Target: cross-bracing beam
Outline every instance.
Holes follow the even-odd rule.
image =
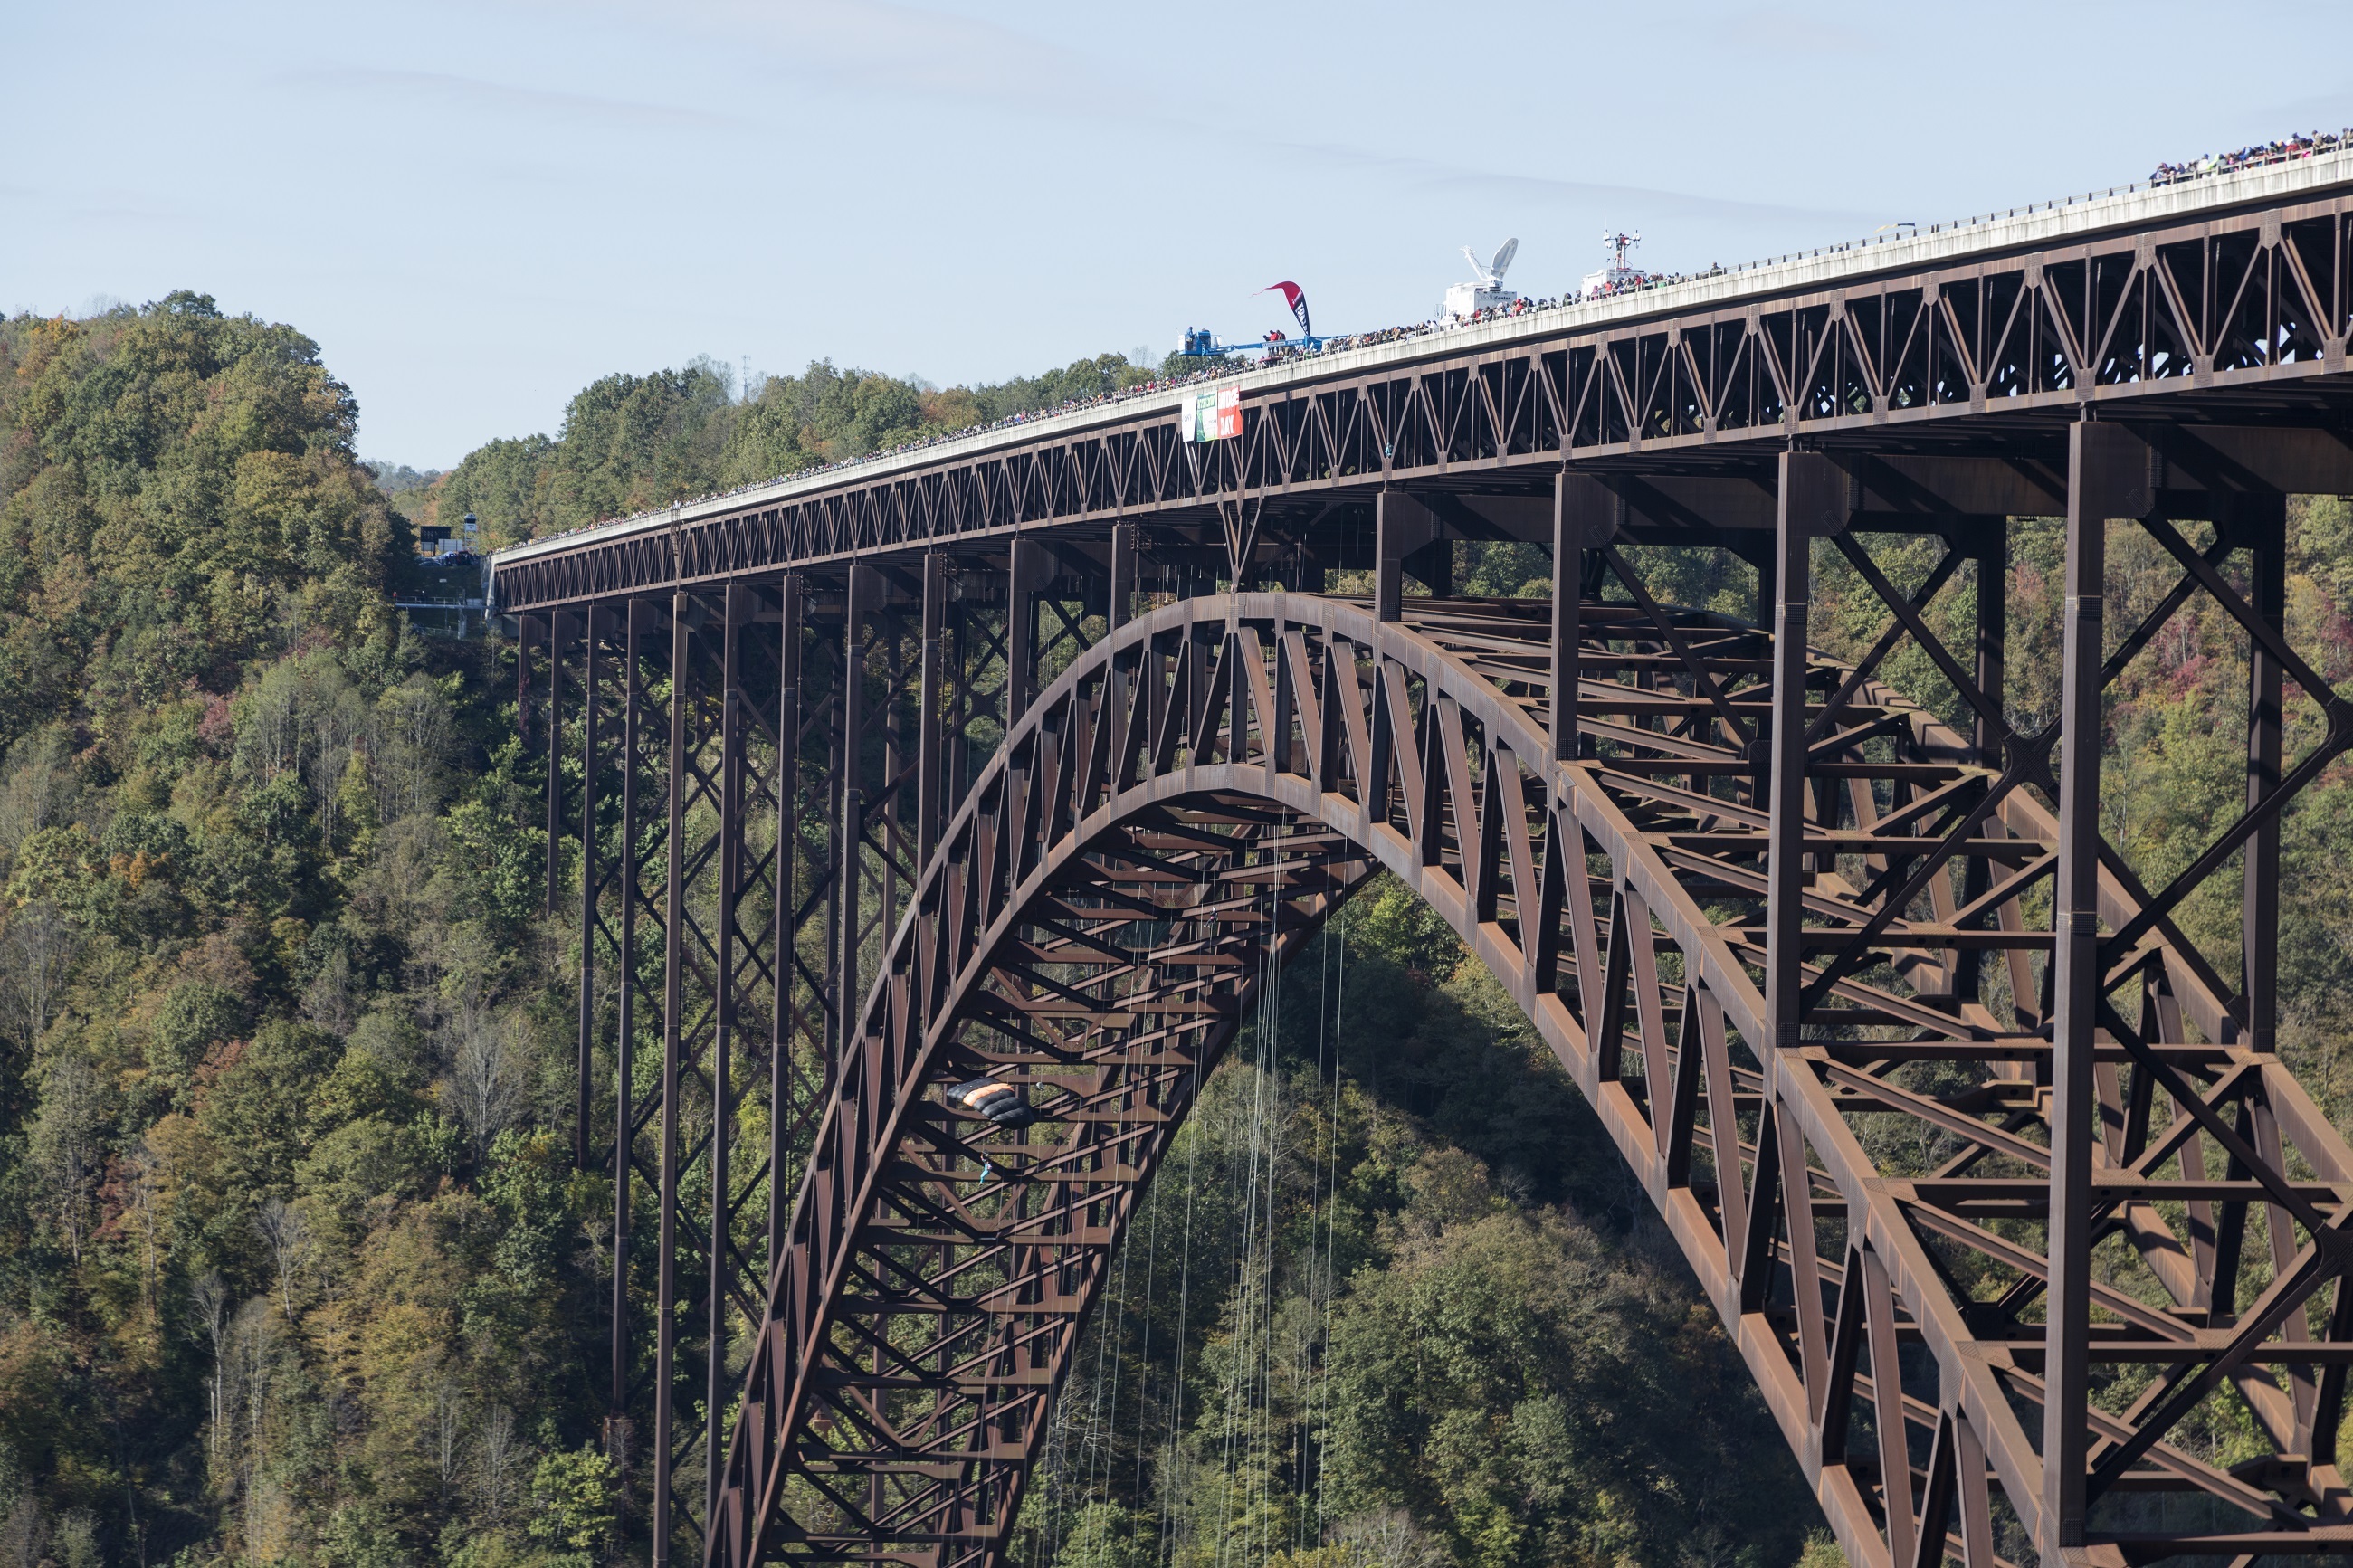
[[[2353,737],[2353,717],[2283,635],[2283,492],[2352,476],[2300,432],[2080,424],[2010,452],[1789,452],[1701,474],[1556,471],[1548,490],[1390,488],[1353,510],[1298,506],[761,577],[578,616],[582,845],[584,998],[608,964],[615,1117],[616,1432],[649,1402],[654,1554],[693,1542],[710,1561],[891,1556],[958,1565],[1000,1555],[1068,1354],[1127,1214],[1259,973],[1377,864],[1419,889],[1528,1009],[1666,1216],[1854,1561],[1896,1564],[2329,1551],[2353,1531],[2353,1501],[2333,1463],[2353,1328],[2342,1272],[2353,1156],[2274,1053],[2281,815]],[[2238,627],[2250,649],[2245,813],[2157,888],[2100,834],[2101,693],[2193,601]],[[2066,518],[2059,714],[2024,731],[2009,701],[2010,515]],[[1636,552],[1681,542],[1748,559],[1767,616],[1746,623],[1655,601]],[[1546,603],[1448,597],[1461,539],[1548,542],[1562,592]],[[2136,626],[2108,625],[2103,557],[2114,529],[2138,529],[2181,568],[2181,585]],[[1833,561],[1885,609],[1885,632],[1843,665],[1808,648],[1814,584]],[[970,1074],[999,1076],[1050,1109],[1039,1129],[1007,1137],[958,1121],[941,1090]],[[2176,1438],[2212,1400],[2242,1401],[2273,1457],[2224,1469]],[[2242,898],[2238,953],[2204,952],[2179,925],[2182,902],[2221,875]],[[1937,714],[1886,685],[1898,648],[1942,680]],[[1866,1154],[1889,1117],[1916,1130],[1917,1169]],[[1927,574],[1894,580],[1889,534],[1936,541]],[[664,1240],[646,1258],[630,1226],[647,1191]],[[1362,572],[1363,602],[1312,595],[1334,572]],[[617,708],[622,737],[602,762],[594,735]]]

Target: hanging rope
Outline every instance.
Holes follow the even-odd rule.
[[[1318,1411],[1316,1377],[1321,1366],[1316,1345],[1318,1262],[1327,1238],[1319,1236],[1317,1222],[1323,1206],[1327,1169],[1336,1186],[1336,1165],[1325,1160],[1329,1138],[1314,1139],[1309,1200],[1308,1252],[1303,1273],[1307,1284],[1307,1310],[1302,1315],[1300,1368],[1299,1415],[1294,1427],[1294,1472],[1303,1483],[1308,1479],[1309,1441]],[[1333,942],[1328,932],[1318,943],[1320,960],[1314,1089],[1310,1103],[1320,1111],[1325,1065],[1325,1047],[1330,1021]],[[1303,1550],[1310,1543],[1308,1510],[1303,1506],[1298,1511],[1293,1547]],[[1323,1523],[1319,1506],[1314,1520],[1313,1543],[1321,1545]],[[1320,1441],[1315,1456],[1314,1482],[1320,1498],[1321,1465]],[[1323,1273],[1328,1277],[1330,1264],[1325,1257]]]
[[[1229,1337],[1222,1440],[1219,1563],[1224,1568],[1242,1551],[1245,1563],[1261,1559],[1271,1543],[1256,1542],[1256,1526],[1240,1529],[1236,1500],[1263,1521],[1271,1505],[1271,1466],[1265,1462],[1271,1447],[1273,1214],[1275,1140],[1274,1119],[1279,1101],[1273,1026],[1278,1001],[1275,954],[1279,910],[1271,884],[1261,883],[1257,897],[1262,917],[1258,1002],[1253,1024],[1252,1092],[1236,1243],[1235,1308]],[[1258,1462],[1255,1494],[1247,1468],[1254,1456]]]
[[[1142,1341],[1139,1354],[1139,1377],[1136,1394],[1135,1472],[1131,1495],[1140,1500],[1145,1494],[1146,1443],[1145,1431],[1148,1423],[1152,1385],[1152,1344],[1157,1256],[1157,1228],[1165,1181],[1155,1180],[1152,1184],[1147,1222],[1146,1258]]]
[[[1324,1453],[1331,1415],[1331,1327],[1335,1291],[1335,1266],[1338,1173],[1337,1149],[1342,1102],[1341,1074],[1344,1052],[1346,922],[1345,907],[1338,914],[1337,971],[1332,1015],[1332,1056],[1330,1111],[1326,1121],[1326,1142],[1334,1178],[1325,1196],[1324,1229],[1322,1315],[1318,1363],[1320,1386],[1317,1464],[1315,1477],[1316,1542],[1320,1545],[1327,1539],[1326,1496]],[[1319,1076],[1323,1044],[1319,1034]]]
[[[1176,1521],[1173,1505],[1180,1482],[1179,1456],[1187,1369],[1187,1341],[1189,1325],[1189,1282],[1199,1157],[1199,1135],[1188,1141],[1184,1225],[1180,1258],[1179,1303],[1166,1460],[1161,1480],[1160,1539],[1157,1561],[1164,1564],[1174,1563]],[[1189,1068],[1188,1101],[1198,1106],[1204,1085],[1198,1058]],[[1208,890],[1197,880],[1197,893]]]

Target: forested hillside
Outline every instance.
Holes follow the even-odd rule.
[[[491,441],[472,453],[424,496],[416,521],[449,521],[470,510],[480,515],[492,543],[504,545],[679,500],[781,477],[804,468],[1124,388],[1153,377],[1158,370],[1112,353],[1034,377],[942,391],[923,383],[817,362],[797,376],[761,378],[739,399],[728,368],[701,358],[681,370],[607,375],[572,398],[560,434]]]
[[[822,364],[739,400],[714,366],[607,378],[580,393],[557,435],[489,443],[444,477],[375,475],[354,459],[355,403],[301,335],[184,295],[91,319],[0,321],[0,1568],[223,1563],[575,1568],[645,1556],[643,1479],[599,1453],[609,1189],[569,1169],[571,931],[538,919],[540,763],[514,741],[512,646],[421,637],[392,612],[416,523],[471,510],[508,542],[1148,375],[1116,354],[1030,381],[946,391]],[[1805,1553],[1819,1517],[1718,1325],[1575,1092],[1502,992],[1410,895],[1376,882],[1302,958],[1210,1086],[1145,1205],[1063,1401],[1019,1549],[1031,1568],[1783,1567]],[[2116,685],[2111,730],[2137,761],[2110,774],[2107,828],[2152,881],[2179,865],[2242,790],[2243,645],[2192,609]],[[2289,819],[2287,1050],[2340,1120],[2353,1103],[2344,1059],[2353,790],[2335,778]],[[2290,630],[2333,679],[2353,675],[2353,523],[2341,502],[2296,503]],[[2049,713],[2057,526],[2024,524],[2010,584],[2014,710]],[[1748,613],[1754,579],[1733,560],[1651,555],[1641,563],[1660,597]],[[1822,558],[1819,639],[1852,654],[1885,624],[1842,562]],[[1464,549],[1475,592],[1546,594],[1543,552]],[[2127,626],[2171,577],[2119,533],[2111,570]],[[2230,971],[2236,910],[2221,889],[2184,921]],[[1930,570],[1930,546],[1873,545],[1905,586]],[[1896,683],[1951,708],[1926,658],[1898,655]],[[1968,627],[1974,588],[1965,573],[1932,613]],[[2221,1424],[2200,1438],[2226,1458],[2247,1436]]]

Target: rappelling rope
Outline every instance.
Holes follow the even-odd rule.
[[[1198,1134],[1189,1142],[1187,1165],[1185,1217],[1180,1257],[1179,1307],[1176,1338],[1176,1363],[1171,1380],[1171,1402],[1167,1432],[1166,1460],[1161,1480],[1160,1541],[1157,1560],[1164,1564],[1174,1561],[1174,1500],[1179,1486],[1179,1465],[1187,1368],[1187,1336],[1189,1325],[1189,1278],[1200,1140]],[[1202,1064],[1198,1054],[1188,1069],[1187,1102],[1197,1106],[1203,1085]]]
[[[1233,1396],[1229,1407],[1228,1478],[1229,1512],[1221,1546],[1262,1559],[1273,1543],[1257,1539],[1261,1523],[1271,1517],[1276,1331],[1276,1212],[1282,1116],[1282,1087],[1279,1058],[1280,971],[1277,952],[1281,906],[1271,879],[1261,884],[1266,921],[1260,949],[1261,975],[1254,1028],[1252,1112],[1246,1151],[1250,1167],[1244,1188],[1243,1236],[1236,1267],[1241,1308],[1234,1336]],[[1257,1503],[1248,1534],[1233,1528],[1230,1500],[1238,1480],[1245,1504]]]
[[[1328,1249],[1317,1230],[1317,1217],[1323,1206],[1327,1170],[1336,1186],[1336,1166],[1326,1163],[1327,1137],[1313,1140],[1307,1255],[1302,1275],[1307,1283],[1307,1310],[1302,1314],[1300,1367],[1299,1417],[1294,1426],[1294,1473],[1305,1480],[1311,1429],[1318,1410],[1315,1396],[1319,1359],[1316,1354],[1317,1300],[1315,1295],[1319,1248],[1323,1254],[1325,1275],[1329,1272]],[[1326,1039],[1330,1023],[1333,943],[1327,936],[1318,942],[1319,959],[1316,1074],[1311,1104],[1321,1110]],[[1300,1509],[1294,1533],[1294,1548],[1309,1545],[1307,1510]],[[1314,1521],[1315,1544],[1321,1544],[1322,1521],[1319,1511]],[[1321,1458],[1319,1444],[1315,1474],[1320,1497]]]
[[[1324,1280],[1320,1344],[1316,1368],[1319,1377],[1317,1465],[1315,1478],[1316,1542],[1322,1545],[1327,1530],[1324,1451],[1327,1446],[1331,1411],[1331,1326],[1335,1300],[1335,1263],[1338,1174],[1337,1149],[1342,1102],[1342,1070],[1345,1020],[1346,908],[1339,911],[1335,985],[1332,1012],[1331,1110],[1326,1124],[1326,1142],[1333,1180],[1325,1194],[1323,1257]],[[1322,1042],[1319,1030],[1319,1075],[1321,1068]]]

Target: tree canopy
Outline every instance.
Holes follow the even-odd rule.
[[[422,521],[449,521],[468,511],[477,513],[492,542],[511,543],[953,432],[1132,386],[1160,372],[1109,353],[1034,377],[939,390],[920,380],[813,362],[799,375],[762,379],[740,400],[727,368],[703,357],[681,369],[602,377],[570,400],[559,434],[492,441],[475,450],[429,490]]]
[[[356,404],[301,334],[184,293],[84,320],[0,320],[0,1541],[25,1568],[151,1563],[585,1568],[644,1555],[646,1466],[606,1444],[601,1382],[611,1188],[570,1161],[573,930],[541,919],[543,756],[517,742],[512,644],[422,637],[396,612],[416,524],[477,510],[494,542],[527,537],[1112,389],[1154,374],[1115,354],[997,385],[948,388],[821,363],[742,394],[713,363],[601,379],[576,395],[557,434],[489,442],[439,477],[355,459]],[[1377,880],[1307,949],[1215,1077],[1143,1206],[1072,1366],[1016,1548],[1029,1568],[1657,1568],[1831,1563],[1800,1479],[1720,1328],[1575,1089],[1496,984],[1400,885]],[[2152,886],[2179,870],[2244,795],[2245,643],[2220,614],[2187,607],[2109,689],[2108,836]],[[2332,1116],[2353,1111],[2345,1053],[2353,778],[2340,763],[2285,818],[2282,1049]],[[2292,505],[2288,633],[2334,682],[2353,680],[2353,507],[2304,498]],[[2060,539],[2052,521],[2012,527],[2010,707],[2029,729],[2051,710]],[[1724,552],[1628,551],[1658,598],[1749,614],[1754,574]],[[1877,638],[1885,616],[1841,556],[1816,561],[1819,639],[1850,656]],[[1543,551],[1461,544],[1457,578],[1480,594],[1552,592]],[[2171,584],[2169,561],[2120,533],[2110,544],[2110,591],[2135,618]],[[2179,906],[2177,921],[2230,974],[2238,909],[2223,879]],[[1957,721],[1959,701],[1908,643],[1882,673]],[[1935,566],[1934,541],[1873,542],[1878,564],[1907,590]],[[1924,613],[1966,644],[1978,589],[1968,568]],[[2254,1453],[2250,1433],[2203,1411],[2188,1435],[2225,1463]],[[1894,1173],[1936,1157],[1887,1135],[1871,1152]],[[2121,1249],[2100,1265],[2119,1289],[2155,1290]],[[2322,721],[2294,704],[2291,751]]]

